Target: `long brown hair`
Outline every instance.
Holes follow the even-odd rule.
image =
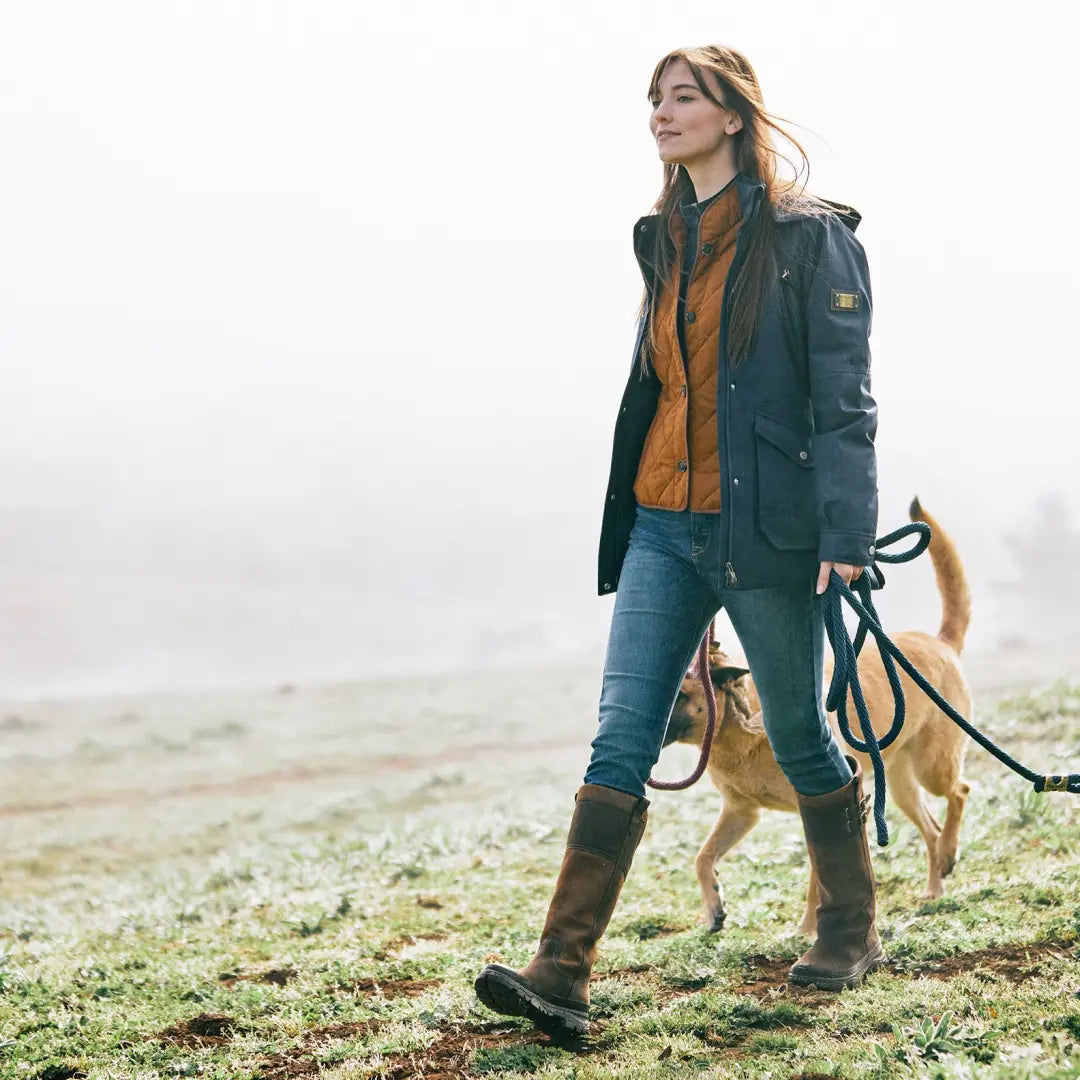
[[[726,350],[733,367],[747,359],[775,267],[776,214],[779,209],[796,209],[804,213],[827,214],[832,209],[809,194],[799,182],[803,167],[786,183],[780,173],[779,162],[793,163],[775,148],[771,132],[776,131],[796,148],[809,179],[809,161],[801,145],[778,123],[784,119],[766,112],[758,79],[748,60],[738,50],[722,45],[674,49],[657,62],[647,91],[650,101],[660,95],[659,83],[667,65],[678,58],[686,61],[702,93],[715,104],[738,111],[743,127],[733,136],[737,172],[764,184],[764,191],[747,238],[748,250],[736,279],[727,285],[732,289]],[[684,192],[693,190],[688,171],[680,164],[665,163],[663,187],[652,209],[658,216],[651,251],[644,255],[652,270],[654,289],[677,288],[676,250],[668,229],[669,220]],[[642,337],[641,360],[642,373],[646,375],[657,347],[653,319],[654,304],[650,304],[647,331]],[[711,71],[722,89],[722,101],[704,74]],[[647,288],[638,315],[645,311]]]

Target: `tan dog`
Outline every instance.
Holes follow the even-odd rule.
[[[698,854],[696,867],[708,928],[720,931],[727,916],[715,866],[756,825],[762,808],[798,812],[796,794],[774,758],[765,733],[758,699],[746,669],[739,667],[717,646],[711,656],[712,679],[716,690],[718,721],[708,765],[709,776],[725,798],[722,812]],[[925,695],[898,666],[906,704],[905,722],[897,739],[882,752],[888,795],[919,830],[927,845],[929,872],[925,898],[943,896],[942,878],[951,873],[958,855],[959,829],[969,787],[961,775],[969,737]],[[936,638],[916,630],[890,635],[905,656],[961,715],[971,721],[971,695],[958,658],[970,620],[970,596],[958,550],[935,520],[923,512],[916,497],[909,510],[912,519],[926,521],[933,529],[929,551],[943,605],[943,619]],[[894,697],[871,634],[858,657],[858,672],[875,733],[881,738],[892,726]],[[701,746],[707,715],[703,688],[696,676],[687,676],[680,689],[663,744],[677,741]],[[812,870],[801,932],[811,935],[815,932],[818,885]],[[851,749],[841,736],[834,713],[827,716],[843,750],[860,760],[868,784],[873,773],[869,756]],[[923,790],[949,800],[943,828],[924,803]],[[861,738],[858,718],[849,696],[848,715],[853,734]],[[828,688],[833,660],[827,652],[824,685]]]

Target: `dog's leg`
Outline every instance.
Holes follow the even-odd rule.
[[[809,937],[815,937],[817,930],[817,917],[816,912],[820,897],[817,877],[811,865],[809,882],[804,915],[798,931]]]
[[[947,876],[954,868],[958,855],[960,823],[971,786],[961,777],[969,739],[960,729],[951,725],[942,728],[933,754],[924,755],[915,765],[914,772],[920,784],[933,795],[946,798],[947,808],[944,825],[936,845],[935,856],[940,876]],[[955,699],[956,707],[970,717],[971,713],[971,699],[958,694]],[[942,726],[946,718],[941,716]]]
[[[914,774],[912,762],[907,753],[902,751],[887,761],[886,778],[887,790],[898,807],[916,825],[926,844],[929,865],[927,887],[923,895],[925,899],[936,899],[944,894],[937,851],[937,843],[942,831],[923,801],[922,788]]]
[[[959,833],[961,820],[971,785],[961,778],[951,793],[946,796],[948,801],[944,827],[938,840],[936,852],[940,875],[944,877],[951,873],[958,857]]]
[[[726,916],[723,900],[723,895],[716,870],[717,863],[752,829],[759,819],[760,812],[757,806],[725,798],[724,808],[696,857],[696,869],[704,910],[704,922],[709,932],[716,932],[722,929]]]

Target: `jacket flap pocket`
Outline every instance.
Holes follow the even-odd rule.
[[[754,423],[755,433],[773,445],[794,462],[806,468],[812,467],[812,439],[786,424],[762,413],[756,413]]]

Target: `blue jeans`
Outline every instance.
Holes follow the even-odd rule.
[[[720,557],[721,529],[726,527],[726,515],[652,509],[639,506],[618,586],[609,637],[599,710],[599,726],[584,780],[640,796],[658,758],[675,698],[700,642],[717,610],[726,610],[744,653],[762,705],[762,718],[775,759],[798,793],[818,796],[849,783],[852,773],[826,720],[823,704],[824,598],[815,594],[815,578],[793,585],[748,589],[726,588]]]

